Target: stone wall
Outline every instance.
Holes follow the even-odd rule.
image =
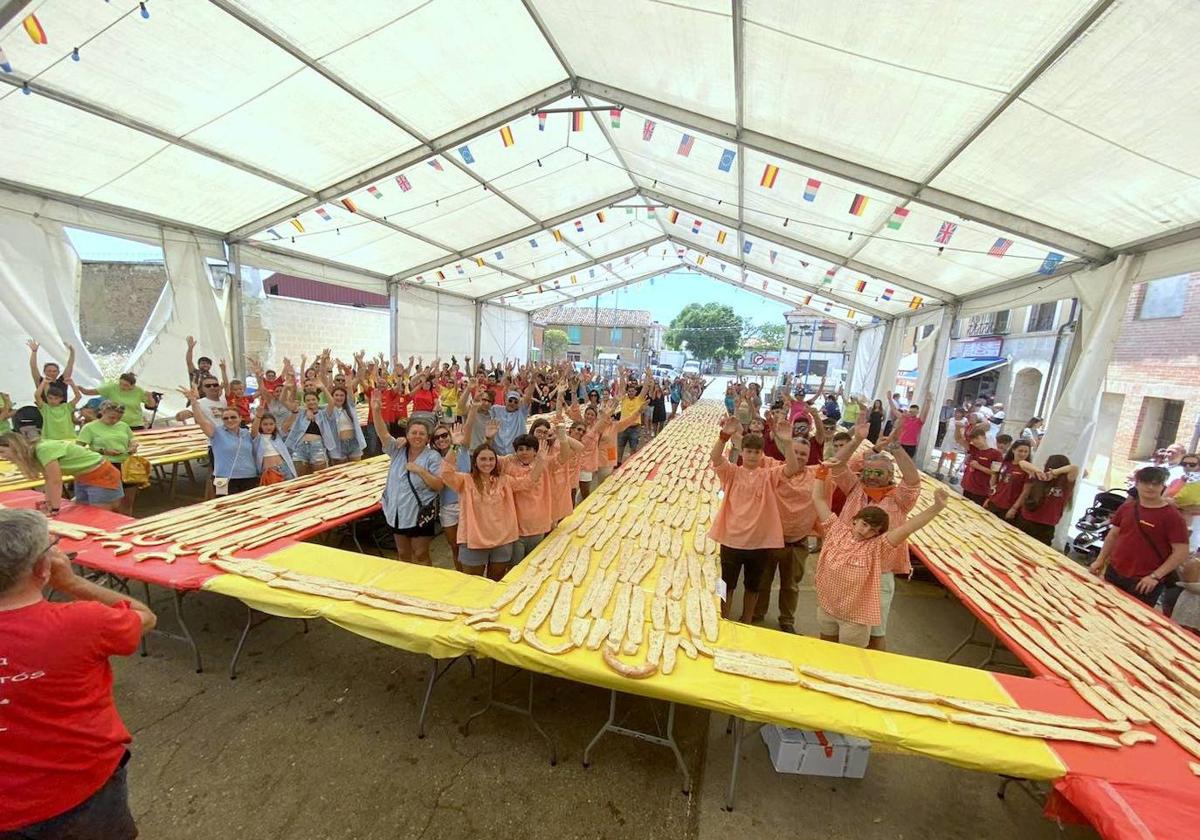
[[[166,272],[163,264],[116,262],[85,262],[82,267],[79,306],[81,335],[87,347],[93,352],[130,352],[136,344],[166,282]]]
[[[302,355],[307,355],[310,359],[323,348],[330,348],[334,356],[349,362],[355,352],[366,349],[368,356],[389,352],[389,319],[387,309],[364,308],[270,296],[265,299],[248,298],[245,302],[246,337],[247,353],[259,359],[266,365],[278,368],[286,355],[299,367]]]

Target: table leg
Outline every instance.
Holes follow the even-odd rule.
[[[185,639],[191,647],[195,658],[196,666],[196,673],[202,673],[203,669],[201,655],[197,644],[192,634],[185,621],[183,610],[183,600],[184,594],[178,590],[172,590],[176,618]]]
[[[610,689],[610,702],[608,718],[585,749],[583,756],[583,767],[590,766],[590,753],[603,736],[610,732],[614,734],[633,738],[669,748],[673,753],[683,778],[683,792],[686,796],[690,793],[691,781],[689,771],[673,734],[673,728],[676,705],[672,702],[668,704],[668,712],[665,735],[633,729],[616,723],[616,708],[617,692]]]
[[[945,657],[943,661],[949,662],[968,645],[973,643],[975,638],[975,634],[979,624],[978,618],[973,617],[973,622],[969,632],[965,638]]]
[[[557,750],[555,742],[536,720],[533,715],[534,685],[534,676],[532,672],[525,672],[529,679],[529,685],[526,706],[520,706],[495,699],[496,679],[496,661],[492,659],[489,681],[487,703],[480,709],[469,716],[460,728],[460,732],[465,736],[469,734],[469,726],[472,721],[486,713],[489,709],[494,708],[500,709],[524,716],[528,719],[532,727],[546,742],[550,749],[550,766],[557,766]],[[514,675],[521,673],[519,669]]]
[[[744,722],[741,718],[733,717],[732,722],[733,750],[732,755],[732,763],[729,784],[726,797],[724,810],[729,811],[734,810],[735,803],[737,778],[739,769]]]
[[[449,660],[444,667],[440,667],[440,660],[431,657],[427,684],[418,720],[418,738],[422,740],[425,736],[425,724],[433,691],[436,683],[452,668],[454,664],[467,655],[464,654]],[[472,661],[472,678],[474,675],[474,667]]]
[[[253,610],[249,605],[246,605],[246,620],[230,663],[229,670],[229,676],[231,680],[236,680],[237,676],[237,664],[248,636],[252,628]]]
[[[177,461],[172,464],[172,468],[169,483],[169,497],[172,501],[175,499],[177,478],[179,469],[179,462]]]

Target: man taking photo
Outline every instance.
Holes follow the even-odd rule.
[[[0,692],[0,840],[66,838],[74,840],[128,840],[139,835],[128,805],[125,768],[131,736],[118,715],[112,696],[112,674],[108,656],[134,654],[144,633],[155,626],[155,616],[146,605],[78,577],[49,532],[46,518],[34,510],[0,510]],[[46,601],[43,589],[48,586],[71,601]]]

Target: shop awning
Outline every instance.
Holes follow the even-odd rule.
[[[949,359],[948,371],[949,381],[973,377],[1006,366],[1010,360],[1006,357],[961,357]]]

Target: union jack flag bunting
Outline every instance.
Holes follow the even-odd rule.
[[[945,245],[949,243],[957,228],[957,224],[946,221],[942,223],[935,237],[935,242],[941,245]]]

